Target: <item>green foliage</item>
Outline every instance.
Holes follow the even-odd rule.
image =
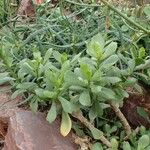
[[[61,124],[60,131],[63,136],[67,136],[70,131],[72,127],[72,123],[68,113],[64,112],[62,112],[62,119]]]
[[[127,88],[133,88],[139,92],[143,92],[137,81],[144,82],[148,85],[150,84],[150,66],[149,47],[150,39],[148,34],[139,32],[129,24],[111,11],[106,11],[106,6],[96,7],[89,7],[88,10],[85,6],[77,5],[72,5],[65,2],[50,10],[47,2],[37,7],[37,19],[35,23],[25,25],[15,24],[9,24],[9,26],[5,26],[1,29],[0,34],[1,39],[0,44],[0,84],[10,83],[15,90],[12,96],[14,98],[21,93],[26,98],[31,109],[35,114],[39,110],[40,106],[47,105],[46,109],[47,115],[46,119],[50,124],[54,121],[58,115],[61,116],[61,123],[60,132],[65,137],[70,131],[72,127],[78,135],[86,135],[93,138],[93,142],[92,150],[100,150],[107,149],[105,145],[97,143],[103,134],[111,141],[112,148],[108,148],[108,150],[116,150],[120,149],[127,150],[147,150],[150,146],[149,140],[150,136],[150,132],[141,126],[139,133],[133,132],[128,141],[124,141],[125,135],[123,128],[118,119],[113,116],[110,117],[110,102],[122,106],[124,98],[129,98]],[[72,120],[71,116],[80,110],[88,121],[95,126],[87,129],[83,128],[78,122]],[[149,119],[143,108],[139,107],[136,111],[144,118]],[[105,27],[105,20],[109,15],[110,25],[109,32]],[[144,17],[149,18],[149,7],[144,7]],[[63,15],[66,6],[70,6],[71,11],[69,15]],[[141,21],[139,24],[143,25],[148,28],[146,23]],[[133,19],[139,19],[136,15],[132,15]],[[124,9],[124,14],[128,13]],[[99,21],[101,24],[99,27]]]
[[[19,3],[19,0],[1,0],[0,3],[0,27],[4,25],[7,25],[11,17],[14,17],[16,13]]]
[[[101,144],[100,143],[96,143],[92,146],[92,150],[103,150],[103,148]]]
[[[145,134],[141,135],[141,137],[136,141],[135,142],[133,145],[128,142],[123,142],[123,150],[136,150],[134,149],[139,150],[148,150],[150,147],[150,139],[149,135],[145,135],[147,134],[143,135]]]

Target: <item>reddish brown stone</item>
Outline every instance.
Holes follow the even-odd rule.
[[[150,128],[150,124],[148,120],[147,119],[140,116],[137,112],[137,107],[141,107],[145,109],[145,110],[149,115],[150,117],[150,92],[149,87],[145,87],[147,88],[143,88],[143,95],[136,93],[134,93],[134,92],[130,94],[129,98],[124,100],[124,103],[122,108],[121,109],[123,113],[131,125],[136,128],[137,126],[141,126],[142,125],[148,128]]]
[[[36,114],[34,114],[30,111],[21,110],[20,108],[16,107],[18,103],[21,99],[19,98],[12,100],[10,94],[11,96],[11,92],[8,92],[4,93],[0,93],[0,139],[5,137],[5,142],[3,150],[77,150],[77,148],[71,135],[67,137],[63,137],[60,133],[59,129],[60,127],[60,121],[57,119],[54,123],[50,124],[46,121],[44,114],[40,113]],[[0,89],[4,89],[6,87],[0,87]]]
[[[6,134],[8,123],[9,118],[15,113],[13,112],[19,108],[16,108],[17,103],[21,100],[19,97],[13,100],[12,98],[11,100],[11,93],[9,89],[10,89],[10,86],[0,86],[0,90],[4,92],[0,92],[0,137],[4,137]]]
[[[35,11],[32,0],[22,0],[19,7],[18,11],[18,15],[23,15],[31,17],[35,16]]]
[[[50,124],[45,120],[45,116],[44,115],[40,113],[36,114],[36,115],[29,111],[20,110],[15,112],[15,115],[10,118],[10,124],[9,122],[8,132],[6,136],[4,150],[77,150],[77,148],[72,139],[70,134],[68,137],[64,137],[61,135],[59,130],[60,124],[59,120],[56,120],[54,123]]]

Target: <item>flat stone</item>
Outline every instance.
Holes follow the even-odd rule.
[[[34,114],[30,111],[19,110],[15,112],[15,114],[10,119],[7,134],[5,138],[5,142],[4,149],[2,150],[77,150],[77,146],[74,143],[74,141],[70,134],[69,136],[65,137],[63,137],[60,133],[59,129],[60,127],[60,122],[58,118],[54,123],[50,124],[46,121],[45,117],[46,116],[41,113]]]
[[[4,139],[5,137],[5,142],[3,150],[77,150],[77,147],[70,133],[66,138],[61,135],[59,130],[60,126],[60,121],[61,120],[57,119],[54,123],[50,124],[46,121],[46,117],[43,113],[39,113],[35,114],[30,111],[24,110],[20,108],[17,107],[17,104],[21,101],[21,97],[17,97],[16,99],[12,100],[11,97],[11,93],[12,92],[9,91],[5,92],[0,92],[0,139]],[[0,86],[0,90],[2,91],[8,87],[5,86]]]
[[[16,108],[17,103],[22,99],[18,98],[17,98],[13,100],[11,98],[11,94],[10,89],[12,88],[8,85],[2,85],[4,86],[0,86],[0,148],[1,150],[3,146],[3,142],[5,138],[5,136],[7,133],[8,123],[10,116],[12,116],[14,111],[15,111],[19,108]]]
[[[0,86],[0,91],[3,91],[1,92],[0,93],[0,138],[5,136],[6,134],[8,123],[9,118],[14,115],[14,111],[15,111],[20,108],[16,107],[18,103],[21,99],[21,97],[17,97],[16,99],[11,99],[11,97],[10,86],[6,86],[6,85],[4,86]]]

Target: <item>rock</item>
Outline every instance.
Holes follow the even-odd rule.
[[[39,5],[43,3],[43,0],[35,0],[36,4]]]
[[[16,105],[20,100],[20,98],[19,97],[14,100],[13,101],[10,97],[11,93],[10,90],[10,86],[4,85],[2,86],[0,86],[0,149],[2,149],[4,142],[5,136],[7,133],[8,123],[10,116],[12,116],[14,111],[18,109],[17,107],[16,109]]]
[[[32,0],[22,0],[19,7],[18,11],[18,15],[23,15],[29,17],[34,17],[35,15],[35,11]]]
[[[121,110],[128,121],[132,127],[136,128],[137,127],[142,125],[146,127],[146,128],[150,128],[150,124],[148,120],[147,119],[140,116],[137,111],[137,108],[140,107],[144,108],[144,109],[149,115],[150,117],[150,91],[148,87],[146,88],[143,87],[142,90],[143,88],[143,93],[142,95],[137,93],[134,93],[134,92],[130,94],[129,98],[125,99],[124,101],[123,108],[122,106]]]
[[[15,112],[15,116],[14,114],[10,119],[8,130],[5,141],[5,145],[3,150],[77,150],[77,148],[73,141],[73,140],[70,134],[68,137],[64,137],[60,134],[59,129],[60,125],[60,121],[57,119],[54,123],[50,124],[45,120],[45,116],[41,113],[33,114],[33,113],[29,111],[20,110]]]
[[[61,135],[59,130],[60,126],[60,121],[58,118],[54,123],[50,124],[48,123],[44,114],[40,113],[34,114],[30,111],[27,111],[17,107],[18,102],[21,101],[21,97],[19,97],[14,100],[11,99],[11,93],[9,90],[8,92],[4,92],[0,93],[0,140],[4,140],[5,137],[5,142],[3,150],[77,150],[77,146],[74,143],[74,141],[71,135],[64,137]],[[0,90],[3,90],[5,87],[0,86]]]
[[[10,86],[0,86],[0,91],[3,91],[0,94],[0,137],[4,137],[6,134],[8,123],[8,121],[10,117],[11,116],[14,114],[14,110],[15,112],[18,108],[16,106],[21,99],[21,97],[17,97],[17,98],[13,100],[12,98],[11,100],[11,93],[9,89],[10,89]]]
[[[144,118],[140,116],[137,112],[137,107],[141,107],[141,106],[138,101],[140,100],[138,99],[142,97],[138,97],[137,95],[132,96],[134,95],[130,95],[129,99],[124,100],[124,104],[122,108],[121,109],[124,115],[128,121],[130,125],[134,128],[135,128],[142,125],[148,128],[150,127],[150,125],[147,119]]]

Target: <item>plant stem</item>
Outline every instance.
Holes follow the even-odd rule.
[[[142,70],[150,68],[150,60],[146,60],[145,63],[146,64],[142,64],[136,67],[135,70],[135,71],[140,70]]]
[[[143,31],[147,34],[150,34],[150,31],[140,25],[134,21],[132,20],[122,13],[112,5],[110,4],[105,0],[101,0],[104,4],[108,6],[109,8],[115,12],[120,16],[126,20],[130,23],[135,26],[139,29]]]
[[[77,119],[85,126],[89,129],[94,128],[96,128],[83,116],[81,111],[79,111],[71,115],[73,116],[73,117]],[[105,145],[110,148],[111,148],[111,144],[108,140],[104,135],[100,135],[100,141]]]
[[[104,4],[119,15],[120,16],[126,20],[131,24],[133,25],[147,34],[150,35],[150,30],[147,29],[143,27],[131,19],[129,18],[124,14],[117,9],[112,5],[110,4],[105,0],[101,0],[102,3]],[[67,2],[77,5],[89,7],[101,7],[101,5],[95,4],[91,4],[91,5],[83,3],[79,3],[68,0],[64,0]]]
[[[88,7],[101,7],[101,5],[96,4],[92,4],[80,3],[69,0],[65,0],[66,2],[71,3],[75,5],[83,6]]]
[[[112,104],[110,101],[110,105],[112,109],[113,109],[117,116],[119,118],[123,125],[126,133],[127,135],[126,140],[130,135],[132,133],[131,128],[127,120],[119,108],[120,107],[115,104]]]

